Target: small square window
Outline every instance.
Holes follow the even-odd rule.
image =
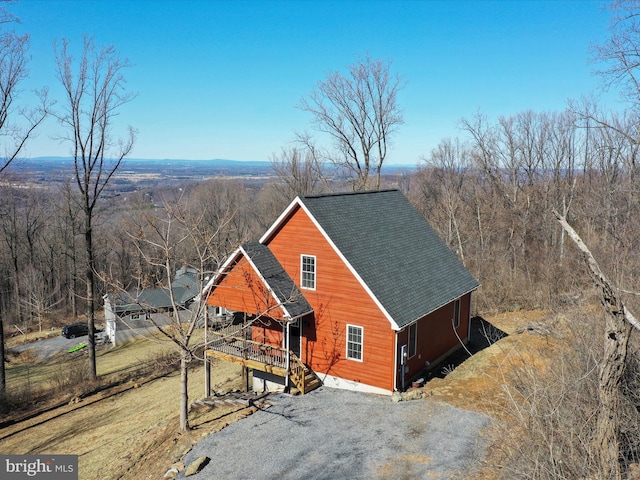
[[[356,326],[352,325],[347,325],[347,358],[350,359],[362,361],[363,357],[363,327]]]
[[[301,287],[307,289],[315,289],[316,283],[316,256],[302,255],[301,258]]]
[[[132,313],[131,315],[130,313],[130,319],[133,320],[139,320],[140,318],[140,314],[136,313]]]

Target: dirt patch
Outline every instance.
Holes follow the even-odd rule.
[[[517,312],[484,319],[508,335],[480,351],[463,362],[444,378],[434,378],[425,385],[424,389],[430,396],[459,407],[494,416],[499,415],[503,404],[501,400],[504,394],[503,384],[508,381],[514,368],[523,364],[534,365],[544,371],[563,345],[559,337],[563,327],[560,321],[541,311]],[[528,325],[537,325],[541,328],[527,329]]]

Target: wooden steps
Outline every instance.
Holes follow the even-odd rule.
[[[296,387],[290,388],[290,393],[294,395],[301,394],[305,394],[321,386],[322,383],[315,373],[307,367],[305,365],[304,370],[304,375],[301,380],[297,377],[293,376],[290,377]]]
[[[260,405],[265,397],[269,396],[269,392],[260,393],[232,391],[222,395],[204,398],[193,402],[192,408],[201,410],[204,409],[209,409],[226,405],[230,405],[242,407],[247,407],[255,405]]]
[[[209,357],[240,364],[247,368],[273,374],[282,377],[288,376],[293,385],[290,389],[290,393],[305,394],[319,387],[322,383],[312,370],[310,370],[294,352],[275,346],[235,337],[221,336],[208,343],[205,355]]]

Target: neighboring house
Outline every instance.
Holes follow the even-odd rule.
[[[136,290],[108,294],[104,296],[105,332],[111,343],[115,345],[136,335],[149,333],[155,329],[154,322],[159,325],[168,325],[173,322],[175,312],[171,298],[172,291],[175,303],[179,310],[178,314],[182,316],[189,315],[188,309],[195,297],[199,292],[199,286],[197,270],[187,267],[183,267],[176,272],[176,276],[171,286],[171,290],[167,288]]]
[[[208,355],[242,363],[253,369],[254,389],[270,389],[276,386],[294,386],[304,391],[309,389],[303,378],[313,371],[326,386],[386,394],[404,388],[429,365],[441,360],[468,340],[472,292],[478,288],[479,284],[420,214],[398,190],[305,196],[296,198],[257,243],[243,244],[231,255],[205,288],[208,304],[243,313],[252,324],[250,338],[234,339],[223,337],[209,345]],[[295,373],[297,366],[305,371]]]

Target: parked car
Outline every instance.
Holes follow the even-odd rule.
[[[86,335],[88,334],[88,325],[83,323],[75,323],[68,325],[64,326],[62,330],[62,336],[68,339]]]

